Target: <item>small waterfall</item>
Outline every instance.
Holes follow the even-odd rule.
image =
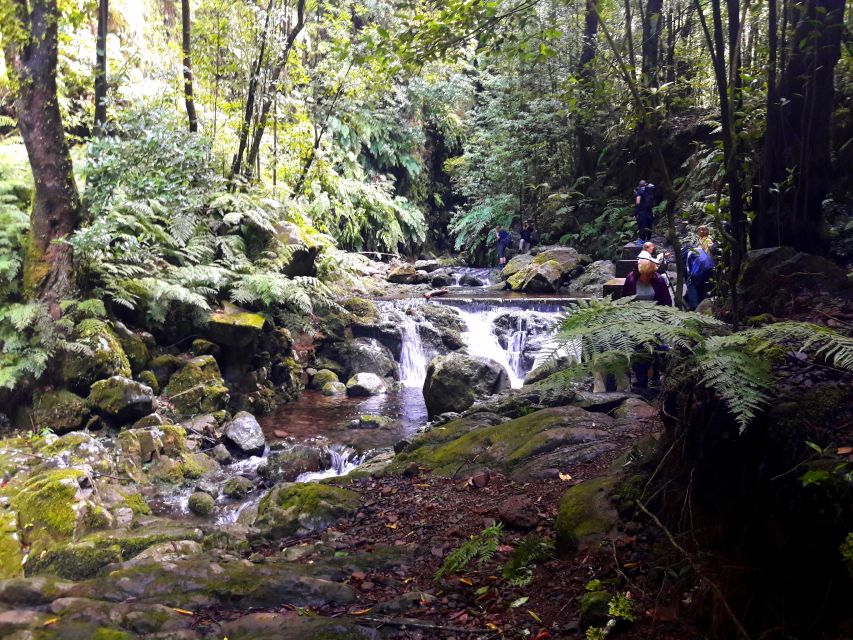
[[[349,447],[337,445],[333,445],[327,449],[331,459],[331,466],[325,470],[314,472],[307,472],[300,474],[294,481],[304,483],[327,478],[345,475],[359,466],[364,460],[364,455],[359,455],[357,451]]]
[[[528,330],[527,316],[519,315],[516,320],[516,327],[509,338],[507,348],[507,356],[511,369],[517,377],[523,378],[522,370],[524,350],[527,344]]]
[[[413,319],[407,316],[401,328],[402,344],[400,362],[400,381],[404,386],[413,387],[422,387],[426,378],[427,360],[422,341],[418,331],[417,324]]]
[[[473,313],[459,310],[469,330],[463,334],[470,355],[486,357],[496,361],[507,371],[512,388],[520,388],[523,383],[523,376],[519,376],[516,370],[510,363],[507,352],[500,344],[493,326],[494,313]]]

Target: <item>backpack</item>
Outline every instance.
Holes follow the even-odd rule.
[[[656,198],[655,185],[651,183],[647,183],[640,191],[639,194],[641,198],[641,202],[640,206],[643,208],[652,209],[656,203]]]
[[[682,251],[682,256],[689,279],[699,281],[710,276],[714,268],[714,262],[710,255],[701,248],[693,246],[686,246]]]

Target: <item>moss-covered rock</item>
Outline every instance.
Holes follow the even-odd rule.
[[[124,499],[123,504],[132,510],[134,515],[151,515],[152,512],[150,507],[144,497],[138,493],[130,493],[124,495]]]
[[[155,395],[159,394],[160,388],[160,383],[155,373],[150,370],[142,370],[136,377],[138,381],[150,387]]]
[[[58,390],[56,391],[40,391],[35,394],[33,405],[32,416],[35,427],[41,429],[48,428],[59,434],[79,429],[85,425],[90,415],[90,410],[83,398],[67,390]]]
[[[177,413],[181,415],[194,415],[202,413],[211,413],[225,408],[229,398],[229,390],[225,385],[216,362],[212,355],[196,357],[185,363],[181,369],[172,375],[163,393],[170,399]]]
[[[255,526],[261,530],[263,537],[276,538],[305,535],[324,530],[340,518],[353,513],[358,509],[360,503],[358,494],[348,490],[320,484],[305,484],[285,483],[276,486],[264,496],[259,505]]]
[[[611,598],[610,593],[604,590],[587,591],[582,597],[580,604],[579,627],[584,630],[592,626],[603,626],[609,619],[609,605]]]
[[[424,398],[428,412],[431,417],[447,412],[460,412],[470,407],[477,398],[481,398],[509,388],[510,384],[507,373],[499,363],[488,358],[472,356],[458,353],[452,353],[444,356],[436,356],[429,364],[423,390]]]
[[[340,382],[326,382],[321,389],[321,393],[325,396],[342,396],[347,394],[347,387],[344,383]]]
[[[0,579],[16,578],[22,576],[22,561],[24,557],[20,538],[17,531],[17,517],[15,512],[0,512]]]
[[[220,351],[220,346],[208,340],[201,338],[193,340],[193,341],[190,347],[190,352],[196,356],[207,355],[211,355],[216,356]]]
[[[343,301],[342,306],[352,314],[354,324],[368,326],[372,326],[378,323],[381,317],[376,304],[369,300],[362,298],[354,297]]]
[[[71,390],[85,395],[93,382],[116,375],[128,377],[132,374],[128,359],[116,334],[107,322],[95,319],[87,319],[78,324],[76,341],[88,347],[88,353],[78,350],[66,352],[63,357],[59,372],[60,377]]]
[[[337,374],[327,369],[321,369],[311,378],[310,388],[317,390],[321,390],[325,384],[332,382],[340,382]]]
[[[557,551],[563,554],[573,553],[587,540],[604,536],[614,527],[618,517],[608,498],[616,483],[615,478],[604,476],[574,486],[568,489],[562,498],[555,525]]]
[[[80,487],[78,481],[84,477],[83,471],[73,469],[55,469],[34,474],[26,479],[21,485],[11,488],[14,492],[11,498],[12,507],[18,512],[18,525],[27,532],[28,540],[31,533],[35,536],[42,534],[49,537],[66,538],[73,535],[77,526],[77,511],[75,507],[79,500]]]
[[[327,468],[331,465],[331,458],[327,450],[302,444],[297,444],[287,448],[272,452],[267,458],[266,463],[258,467],[258,474],[270,484],[281,482],[293,482],[300,474],[308,472],[315,472]]]
[[[148,363],[149,369],[155,376],[158,382],[159,387],[162,389],[167,385],[172,375],[179,370],[185,365],[186,361],[172,354],[162,354],[152,358]]]
[[[113,376],[105,380],[99,380],[92,385],[87,401],[90,407],[99,414],[109,419],[121,422],[128,422],[142,417],[151,413],[154,409],[154,394],[152,388],[123,376]]]
[[[133,374],[136,374],[144,370],[150,358],[150,354],[147,346],[142,336],[129,330],[122,323],[115,323],[115,332],[119,340],[126,355]]]
[[[359,427],[365,429],[369,429],[386,428],[392,426],[394,422],[392,419],[378,415],[365,414],[360,416],[358,423]]]
[[[215,500],[211,495],[205,492],[198,491],[190,495],[188,501],[188,507],[191,512],[197,515],[206,516],[212,513],[215,508]]]
[[[254,485],[251,480],[243,476],[236,476],[227,480],[223,487],[223,494],[233,499],[243,499],[254,489]]]
[[[259,314],[251,312],[229,303],[225,302],[221,310],[214,311],[209,316],[206,331],[211,340],[217,344],[235,347],[246,347],[261,334],[266,323],[266,318]]]
[[[521,271],[531,264],[533,257],[530,253],[523,253],[515,256],[509,260],[501,271],[499,276],[502,280],[506,280],[517,273]]]
[[[49,550],[28,562],[27,572],[32,575],[52,575],[71,580],[81,580],[94,577],[105,565],[122,561],[122,550],[117,544],[100,545],[92,541],[78,543],[68,543]]]

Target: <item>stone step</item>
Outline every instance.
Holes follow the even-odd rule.
[[[638,245],[634,242],[630,242],[622,247],[621,252],[621,260],[636,260],[639,254],[642,250],[642,245]]]
[[[622,289],[626,278],[612,278],[605,283],[603,287],[603,297],[610,297],[614,300],[620,298],[622,294]]]
[[[633,271],[637,265],[637,258],[629,260],[625,259],[617,261],[615,267],[615,277],[619,278],[623,278]]]

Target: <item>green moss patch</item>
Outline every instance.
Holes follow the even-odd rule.
[[[614,478],[605,476],[576,485],[567,490],[562,499],[555,524],[556,534],[556,547],[558,552],[565,554],[576,551],[584,538],[603,535],[610,531],[615,524],[617,516],[609,501],[609,495],[616,483]]]
[[[278,538],[304,534],[325,529],[338,519],[352,513],[358,509],[360,502],[358,494],[348,490],[332,486],[316,484],[286,483],[274,487],[260,502],[255,526],[262,530],[266,538]]]

